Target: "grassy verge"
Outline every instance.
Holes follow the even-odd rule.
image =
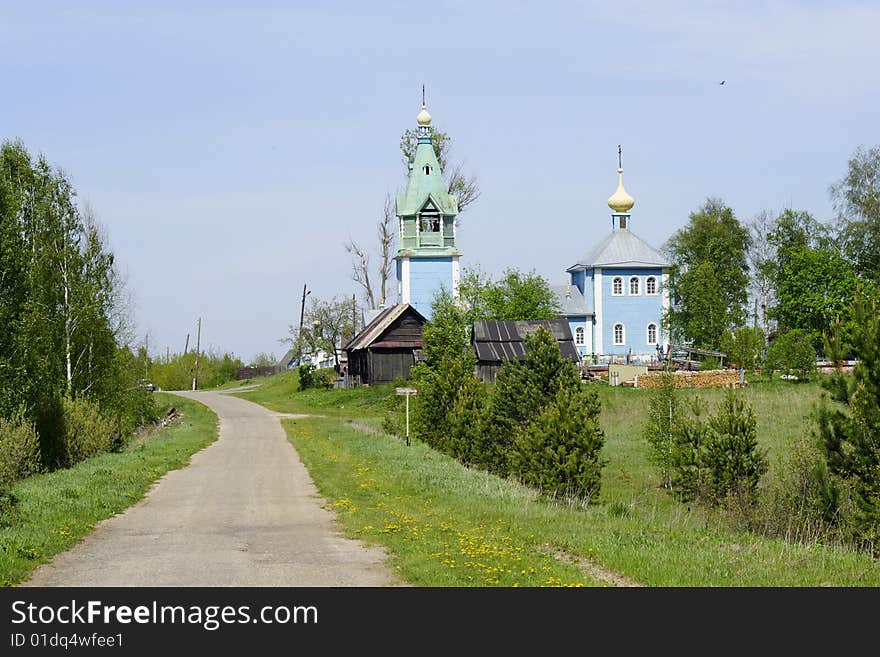
[[[795,544],[730,530],[717,521],[672,499],[661,489],[641,435],[646,403],[645,390],[600,388],[606,444],[602,454],[607,460],[600,501],[583,510],[539,500],[534,492],[514,482],[469,469],[415,441],[409,449],[397,438],[358,429],[359,425],[377,426],[392,391],[384,388],[295,392],[295,379],[284,375],[241,395],[279,411],[319,414],[325,417],[283,422],[285,427],[322,494],[330,501],[349,535],[386,546],[403,579],[421,586],[519,585],[523,586],[596,584],[594,564],[648,586],[880,586],[880,563],[863,554],[831,546]],[[744,390],[758,417],[761,441],[772,457],[783,457],[792,443],[809,430],[808,416],[820,393],[817,385],[759,384]],[[719,400],[723,391],[700,391],[710,404]]]
[[[97,522],[119,513],[141,499],[155,481],[167,472],[185,466],[193,454],[214,441],[217,435],[217,417],[200,403],[156,392],[161,404],[175,407],[183,415],[180,423],[156,432],[125,451],[100,455],[82,462],[71,468],[29,478],[18,483],[12,490],[18,501],[12,516],[0,530],[0,585],[10,586],[25,580],[34,569],[55,555],[68,549],[92,530]]]

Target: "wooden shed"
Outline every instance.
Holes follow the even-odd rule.
[[[477,373],[480,380],[487,383],[494,383],[498,372],[505,361],[522,360],[526,357],[525,338],[541,326],[549,330],[558,343],[562,357],[578,364],[579,358],[567,319],[549,320],[510,321],[482,320],[475,322],[472,334],[472,345],[477,361]]]
[[[380,384],[408,378],[412,366],[423,347],[422,329],[427,320],[415,308],[408,304],[399,304],[382,310],[344,348],[348,357],[348,376],[359,376],[362,384]]]

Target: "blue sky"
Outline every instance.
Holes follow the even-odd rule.
[[[372,240],[385,195],[405,183],[398,145],[400,132],[414,125],[424,81],[434,124],[454,138],[453,157],[480,179],[483,197],[462,216],[458,237],[464,264],[497,275],[506,267],[537,271],[555,283],[564,281],[564,270],[612,227],[606,200],[616,187],[616,144],[623,144],[626,188],[635,199],[633,231],[659,247],[709,195],[723,198],[743,221],[790,205],[828,221],[833,215],[827,187],[843,175],[848,157],[859,144],[878,145],[880,4],[868,2],[337,2],[166,2],[2,2],[0,6],[0,137],[17,139],[65,169],[106,228],[131,292],[140,339],[149,330],[151,352],[180,351],[201,316],[203,345],[250,358],[259,352],[284,353],[278,341],[297,320],[303,282],[320,298],[352,295],[345,239]]]

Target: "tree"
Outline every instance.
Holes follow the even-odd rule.
[[[413,433],[433,447],[449,453],[466,451],[467,449],[451,445],[456,440],[450,424],[454,415],[453,409],[462,391],[474,377],[475,359],[469,347],[467,329],[462,308],[455,302],[449,290],[441,289],[432,302],[432,319],[423,327],[424,352],[425,360],[412,368],[411,376],[419,392],[413,407]]]
[[[780,334],[769,346],[765,363],[765,369],[772,372],[782,372],[783,374],[803,377],[815,371],[816,365],[816,354],[811,333],[803,329],[793,329]]]
[[[481,319],[504,320],[535,320],[552,319],[559,316],[560,309],[557,297],[550,288],[549,283],[534,271],[525,274],[513,268],[508,268],[497,282],[493,282],[478,270],[466,271],[459,286],[459,297],[470,322]]]
[[[650,459],[658,467],[663,487],[672,488],[673,455],[678,438],[682,432],[682,404],[675,387],[674,375],[667,370],[661,374],[660,385],[651,391],[648,408],[648,419],[642,434],[650,448]]]
[[[802,329],[811,333],[814,350],[821,349],[823,335],[830,327],[835,318],[844,316],[853,298],[857,284],[857,277],[851,267],[836,249],[801,246],[786,251],[776,271],[777,291],[777,304],[772,313],[782,329]]]
[[[300,345],[312,351],[323,351],[333,356],[335,368],[339,370],[339,349],[355,336],[357,324],[356,310],[350,300],[334,298],[328,301],[312,297],[303,319],[302,333],[293,325],[289,326],[289,337],[283,341],[293,345]]]
[[[823,384],[835,405],[825,402],[821,405],[817,419],[820,440],[830,471],[849,486],[856,507],[852,520],[855,538],[876,554],[880,554],[880,316],[876,302],[860,292],[854,300],[852,307],[855,329],[848,338],[858,359],[850,378],[839,371]],[[839,362],[843,357],[841,327],[838,322],[828,343],[829,357]]]
[[[558,388],[554,397],[533,422],[515,437],[514,468],[524,483],[535,487],[552,496],[566,496],[592,499],[599,495],[602,463],[600,452],[604,444],[604,434],[599,424],[600,403],[595,389],[585,390],[579,386],[567,386]]]
[[[511,473],[513,465],[511,460],[515,447],[515,437],[537,418],[554,399],[560,388],[580,388],[580,376],[574,362],[562,358],[557,341],[547,329],[539,327],[525,339],[526,357],[521,361],[508,361],[503,364],[498,374],[493,392],[487,406],[482,436],[483,444],[479,450],[482,465],[491,471],[504,476]]]
[[[748,225],[750,240],[750,245],[747,254],[751,275],[751,295],[753,302],[753,325],[762,327],[765,336],[770,333],[770,319],[768,311],[774,304],[775,298],[775,288],[772,273],[772,268],[775,262],[776,252],[774,245],[769,239],[769,235],[773,228],[774,221],[770,213],[762,210]]]
[[[762,328],[757,327],[742,327],[733,331],[729,331],[722,335],[720,347],[728,356],[729,362],[746,369],[754,369],[758,367],[763,359],[763,352],[765,344],[765,338]]]
[[[838,229],[843,250],[858,275],[866,277],[876,281],[880,280],[880,145],[867,149],[859,145],[848,162],[847,171],[843,178],[831,186],[830,191],[838,216]]]
[[[383,215],[377,223],[378,253],[378,263],[376,271],[376,279],[379,285],[375,290],[371,281],[370,260],[370,255],[361,245],[350,238],[344,245],[348,253],[352,254],[352,280],[362,288],[365,300],[371,309],[381,308],[385,306],[387,300],[388,286],[393,270],[393,248],[395,217],[395,203],[391,194],[386,194]]]
[[[700,209],[690,214],[688,225],[676,232],[664,246],[672,264],[669,281],[670,295],[674,302],[665,319],[667,327],[676,339],[692,340],[696,346],[711,348],[716,347],[724,330],[743,324],[748,296],[749,270],[747,255],[750,244],[749,230],[740,224],[731,209],[718,199],[709,198]]]

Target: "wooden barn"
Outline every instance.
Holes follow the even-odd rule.
[[[494,383],[498,372],[504,362],[514,360],[524,360],[526,353],[524,339],[539,327],[547,328],[558,342],[562,357],[578,363],[579,358],[569,324],[566,319],[548,320],[510,321],[482,320],[475,322],[472,334],[472,347],[477,359],[477,373],[480,380],[487,383]]]
[[[348,359],[348,376],[359,376],[362,384],[380,384],[408,378],[411,368],[423,347],[422,328],[428,320],[409,304],[399,304],[383,310],[366,325],[362,331],[345,346]]]

